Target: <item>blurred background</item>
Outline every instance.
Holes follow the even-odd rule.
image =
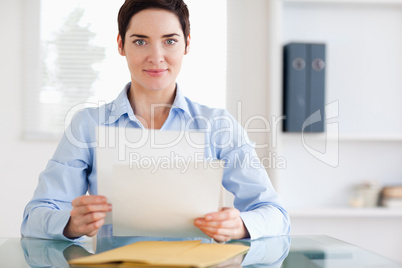
[[[400,186],[402,182],[402,106],[399,102],[402,98],[402,0],[357,0],[345,1],[323,0],[208,0],[204,1],[186,0],[190,10],[192,44],[190,54],[186,56],[179,82],[185,94],[193,100],[214,107],[227,108],[248,131],[251,138],[257,145],[257,151],[276,189],[281,195],[292,219],[292,234],[326,234],[360,246],[402,263],[402,211]],[[125,59],[118,55],[115,41],[117,34],[117,12],[123,1],[57,0],[0,0],[0,32],[2,39],[0,46],[0,95],[3,101],[0,107],[0,203],[0,237],[18,237],[24,206],[30,199],[37,184],[38,176],[53,153],[63,130],[72,114],[79,108],[96,105],[113,100],[129,80]],[[282,131],[283,77],[283,46],[291,42],[324,43],[326,47],[325,103],[333,116],[326,120],[326,133],[287,133]],[[380,193],[387,198],[379,200]]]

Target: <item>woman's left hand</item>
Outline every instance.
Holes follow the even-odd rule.
[[[235,208],[227,207],[223,207],[220,211],[208,214],[204,217],[195,219],[194,224],[197,227],[203,232],[218,242],[225,242],[233,239],[237,239],[248,238],[249,234],[240,216],[240,212]]]

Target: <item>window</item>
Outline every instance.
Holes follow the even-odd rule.
[[[24,137],[28,139],[47,139],[58,138],[67,125],[74,111],[85,106],[96,106],[113,100],[130,80],[125,58],[118,55],[116,40],[118,31],[117,22],[117,13],[124,0],[103,1],[89,0],[24,0],[25,13],[24,32],[25,43],[24,54],[24,118],[23,123]],[[181,73],[177,81],[187,97],[194,101],[214,107],[225,108],[226,92],[226,0],[185,0],[190,10],[191,34],[192,40],[190,54],[185,56]]]

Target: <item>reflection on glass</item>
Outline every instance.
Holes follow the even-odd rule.
[[[79,257],[83,257],[91,254],[84,248],[78,243],[69,242],[67,241],[49,240],[26,238],[21,238],[21,244],[27,264],[31,267],[59,267],[63,268],[65,267],[69,267],[68,260]]]
[[[242,267],[281,267],[282,263],[287,256],[289,252],[291,240],[289,236],[280,236],[278,237],[274,237],[258,239],[259,240],[247,241],[245,244],[250,246],[250,249],[246,255],[242,263]]]
[[[93,254],[82,245],[84,244],[63,241],[21,238],[21,244],[27,264],[32,267],[69,267],[68,260]],[[236,257],[225,262],[217,267],[280,267],[289,252],[290,238],[286,236],[281,237],[266,238],[250,241],[246,240],[236,241],[232,241],[229,243],[240,243],[250,246],[250,249],[246,255]],[[96,243],[96,253],[98,253],[140,241],[145,241],[149,240],[158,241],[171,241],[188,240],[192,238],[181,239],[146,237],[111,237],[98,237]],[[210,239],[202,239],[202,243],[215,243]],[[198,237],[193,239],[201,240]]]

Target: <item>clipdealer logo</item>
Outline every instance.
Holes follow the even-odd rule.
[[[325,105],[325,112],[326,126],[325,150],[322,152],[311,147],[306,143],[304,133],[305,128],[310,125],[316,122],[320,122],[322,118],[320,109],[307,118],[303,125],[302,130],[302,135],[301,137],[303,146],[306,150],[309,153],[315,158],[324,163],[332,167],[337,167],[339,164],[339,122],[334,120],[339,117],[339,102],[338,100]]]
[[[143,145],[143,139],[153,137],[141,137],[140,142],[132,144],[125,134],[125,125],[118,124],[119,131],[114,131],[106,133],[96,133],[101,142],[94,140],[88,143],[87,141],[81,140],[73,130],[73,127],[69,126],[71,119],[77,112],[89,107],[98,108],[99,118],[105,118],[105,114],[106,109],[113,111],[116,107],[112,104],[104,106],[106,102],[92,103],[85,102],[77,105],[71,108],[67,114],[65,120],[65,133],[66,137],[72,144],[78,148],[86,148],[105,147],[107,142],[107,147],[119,147],[119,158],[126,158],[126,147],[138,146]],[[322,120],[322,115],[320,109],[307,118],[303,124],[301,136],[302,145],[308,153],[318,160],[332,167],[337,167],[339,164],[339,122],[335,119],[339,117],[339,101],[335,101],[325,106],[326,131],[325,142],[325,150],[321,151],[307,144],[305,134],[306,127]],[[277,145],[278,126],[284,117],[278,117],[272,116],[271,121],[260,115],[250,117],[246,122],[246,128],[244,132],[240,132],[239,136],[249,132],[254,133],[271,133],[271,147],[276,149]],[[269,157],[259,159],[265,168],[276,169],[286,169],[287,165],[286,158],[276,153],[269,152]],[[215,141],[215,136],[224,134],[233,135],[233,131],[240,131],[232,119],[228,117],[218,116],[212,120],[218,120],[226,122],[226,128],[215,130],[215,132],[211,133],[212,141]],[[243,137],[245,141],[255,148],[267,148],[269,143],[254,143],[246,137]],[[250,126],[253,121],[262,121],[263,127],[255,129]],[[185,138],[188,142],[192,139],[186,135],[181,136],[173,141],[174,144]],[[206,118],[196,118],[202,120],[210,127],[206,128],[211,131],[210,120]],[[213,144],[220,148],[229,146],[227,139],[225,144]],[[184,126],[180,129],[187,129],[190,122],[183,122]],[[241,104],[238,103],[238,108],[241,112]],[[113,117],[107,120],[114,121]],[[105,109],[99,109],[102,105]],[[241,117],[236,120],[242,121]],[[153,147],[158,144],[152,143]],[[207,144],[200,145],[206,146]]]

